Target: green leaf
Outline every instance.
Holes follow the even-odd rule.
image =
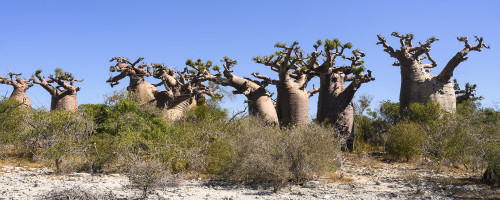
[[[349,43],[344,44],[344,48],[351,49],[353,47],[352,43],[348,42]]]

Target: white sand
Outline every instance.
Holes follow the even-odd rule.
[[[168,187],[156,190],[155,194],[149,195],[149,199],[344,199],[440,199],[469,198],[489,193],[491,198],[491,193],[500,194],[499,190],[482,184],[448,185],[435,180],[440,179],[447,180],[448,176],[442,175],[431,175],[429,169],[422,169],[409,166],[388,163],[364,164],[365,167],[352,163],[356,161],[347,161],[339,172],[346,179],[326,184],[324,178],[310,184],[315,187],[309,188],[298,186],[289,186],[276,193],[266,189],[237,186],[223,186],[215,184],[211,184],[207,181],[186,179],[178,180],[179,185],[175,187]],[[50,191],[68,189],[77,187],[95,194],[111,193],[117,199],[133,199],[138,197],[141,192],[128,186],[128,180],[125,176],[117,174],[101,175],[103,174],[93,175],[85,173],[75,173],[67,175],[54,175],[46,168],[29,168],[5,166],[0,171],[0,199],[40,199]],[[432,176],[434,179],[428,179]]]

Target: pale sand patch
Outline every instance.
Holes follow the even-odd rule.
[[[153,194],[149,195],[149,199],[344,199],[448,199],[463,198],[467,199],[474,198],[500,198],[500,189],[469,181],[466,180],[470,174],[460,174],[444,171],[437,175],[425,167],[414,163],[386,163],[370,158],[361,158],[351,157],[346,159],[341,169],[329,176],[319,177],[317,181],[309,183],[308,188],[300,186],[289,186],[284,188],[278,193],[272,193],[272,189],[267,189],[256,187],[233,186],[194,178],[183,178],[178,180],[179,184],[177,187],[168,187],[158,190]],[[125,176],[118,174],[103,174],[93,175],[85,173],[75,173],[67,175],[54,175],[48,168],[18,167],[4,166],[0,171],[0,199],[39,199],[50,191],[68,189],[77,187],[95,194],[112,193],[115,199],[133,199],[141,195],[140,191],[130,188],[128,180]]]

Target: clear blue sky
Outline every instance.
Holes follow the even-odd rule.
[[[37,69],[44,69],[44,74],[51,72],[58,66],[86,80],[79,84],[83,88],[78,94],[79,104],[102,103],[105,95],[127,87],[128,81],[124,80],[121,84],[112,88],[105,82],[110,75],[108,59],[117,56],[135,59],[142,55],[147,63],[158,62],[183,68],[186,58],[218,61],[226,55],[238,61],[238,65],[234,70],[237,75],[248,76],[254,72],[275,76],[267,67],[254,63],[250,58],[275,52],[274,44],[279,41],[287,42],[298,41],[307,53],[316,40],[336,37],[345,42],[349,41],[367,54],[365,60],[366,67],[372,71],[376,81],[364,84],[357,94],[372,94],[375,98],[375,103],[387,99],[398,102],[400,82],[399,68],[390,65],[395,61],[377,45],[377,34],[383,34],[396,49],[398,42],[389,36],[394,30],[403,33],[414,33],[417,41],[425,41],[428,37],[435,36],[441,40],[433,44],[431,54],[439,65],[432,71],[436,75],[454,54],[464,46],[456,40],[457,36],[483,36],[492,49],[469,53],[469,59],[457,68],[454,76],[462,84],[469,82],[478,84],[477,93],[485,97],[484,106],[491,106],[500,101],[498,85],[500,49],[500,1],[370,1],[183,1],[128,1],[124,0],[106,1],[61,1],[37,0],[29,1],[18,0],[14,1],[0,1],[0,73],[4,76],[9,72],[22,72],[27,78]],[[39,85],[27,90],[34,107],[50,106],[50,96]],[[232,110],[242,109],[244,97],[239,96],[233,100],[226,100],[223,106]],[[10,95],[11,86],[0,85],[0,95]],[[311,98],[311,115],[315,117],[317,98]],[[152,78],[148,78],[148,82],[158,82]]]

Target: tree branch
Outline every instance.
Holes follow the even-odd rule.
[[[397,56],[393,48],[389,45],[385,39],[385,38],[380,35],[377,35],[379,42],[377,42],[377,46],[378,44],[382,44],[384,48],[384,51],[388,53],[392,57],[397,58]]]
[[[447,64],[438,76],[440,78],[444,80],[446,80],[450,79],[453,75],[454,69],[462,62],[467,60],[468,58],[465,56],[471,51],[476,51],[480,52],[483,48],[489,49],[490,47],[483,43],[483,39],[484,38],[475,36],[476,40],[478,43],[477,45],[473,46],[470,45],[467,37],[460,37],[456,38],[461,42],[465,42],[465,48],[457,53]]]

